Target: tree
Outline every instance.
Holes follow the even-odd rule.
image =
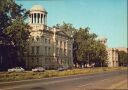
[[[62,25],[58,24],[54,25],[53,28],[56,28],[61,30],[65,32],[67,35],[72,36],[73,36],[73,35],[76,30],[74,26],[72,24],[63,22],[63,24]]]
[[[95,33],[90,33],[90,31],[89,33],[90,29],[89,27],[76,29],[76,28],[71,25],[73,24],[63,22],[63,24],[62,25],[58,24],[53,27],[58,28],[59,28],[59,29],[64,31],[67,32],[68,35],[72,35],[73,37],[74,42],[73,45],[73,61],[76,67],[78,63],[81,68],[83,64],[84,67],[85,65],[95,63],[97,67],[98,66],[105,66],[107,58],[107,54],[105,45],[101,44],[100,42],[96,40],[97,36]]]
[[[123,51],[118,51],[118,54],[119,58],[118,56],[119,60],[119,66],[124,66],[128,64],[127,59],[128,61],[128,53],[127,53]]]
[[[15,48],[15,49],[12,50],[14,51],[8,52],[8,54],[4,56],[10,56],[11,53],[13,55],[13,58],[15,54],[15,58],[17,60],[19,60],[18,56],[19,58],[20,56],[20,60],[22,59],[24,51],[26,50],[25,47],[27,43],[28,37],[29,39],[29,33],[30,35],[29,30],[30,28],[28,24],[24,22],[26,21],[25,20],[28,16],[29,11],[27,11],[24,9],[22,9],[22,5],[20,5],[16,4],[14,0],[0,0],[0,39],[5,46],[8,45],[9,45]],[[17,53],[13,54],[12,53],[16,52]],[[9,51],[11,50],[7,50]],[[11,58],[10,60],[12,60]]]

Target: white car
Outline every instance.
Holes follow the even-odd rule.
[[[16,68],[8,69],[8,72],[21,72],[26,71],[21,67],[14,67]]]
[[[38,67],[31,70],[34,72],[44,72],[46,70],[42,67]]]

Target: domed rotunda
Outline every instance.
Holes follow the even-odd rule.
[[[43,27],[47,25],[47,12],[42,6],[38,5],[34,5],[30,10],[30,16],[29,14],[30,20],[30,26],[34,28],[31,30],[35,30],[33,31],[38,30],[42,30],[45,28]]]

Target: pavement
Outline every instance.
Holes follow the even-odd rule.
[[[86,75],[75,75],[66,77],[56,78],[36,79],[38,80],[28,80],[18,81],[8,82],[0,83],[0,90],[88,90],[92,89],[90,90],[99,89],[97,90],[106,89],[120,89],[118,90],[124,89],[122,90],[126,89],[128,90],[128,86],[127,79],[128,81],[127,75],[127,71],[125,70],[120,70],[122,71],[118,71],[106,72],[101,73]]]

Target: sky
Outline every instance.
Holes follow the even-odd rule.
[[[56,25],[57,23],[62,24],[64,20],[64,22],[73,24],[73,26],[77,28],[83,27],[90,27],[91,32],[93,32],[97,34],[98,36],[107,38],[108,39],[107,44],[108,47],[112,48],[123,47],[127,47],[128,44],[127,43],[128,38],[127,35],[127,0],[16,0],[16,3],[19,4],[23,5],[23,8],[26,8],[27,10],[31,9],[33,5],[40,5],[44,8],[45,8],[48,13],[47,18],[47,25],[50,26]]]

